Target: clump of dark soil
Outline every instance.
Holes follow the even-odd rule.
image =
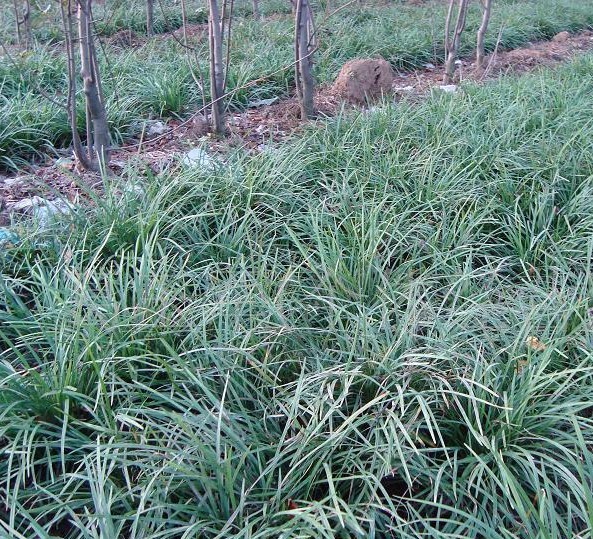
[[[394,73],[389,63],[383,59],[357,59],[348,62],[343,66],[332,88],[334,94],[338,97],[352,104],[364,104],[385,94],[390,94],[394,78]]]
[[[499,53],[488,58],[486,62],[491,66],[492,75],[499,73],[509,72],[520,73],[529,71],[538,66],[554,66],[572,57],[576,52],[593,49],[593,31],[584,31],[576,35],[572,35],[565,31],[557,34],[549,41],[544,41],[530,44],[526,47]]]
[[[553,42],[564,42],[568,41],[571,37],[570,33],[568,31],[564,31],[555,35],[552,39]]]
[[[124,29],[119,31],[118,31],[111,35],[108,40],[111,45],[122,48],[134,48],[140,46],[142,42],[142,38],[139,37],[133,30],[129,29]]]

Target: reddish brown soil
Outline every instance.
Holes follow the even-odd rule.
[[[375,99],[390,93],[393,85],[394,75],[393,71],[389,63],[381,58],[376,59],[357,59],[346,62],[340,71],[332,87],[332,93],[347,102],[360,105],[364,105],[368,99]]]
[[[145,43],[145,37],[137,34],[132,30],[126,29],[116,32],[107,38],[106,40],[110,45],[121,48],[136,48]]]
[[[570,58],[579,52],[593,49],[593,32],[585,31],[564,40],[555,40],[532,43],[526,47],[489,55],[485,60],[485,70],[477,71],[475,65],[471,59],[462,61],[455,74],[455,82],[492,80],[504,74],[513,73],[517,74],[529,72],[539,67],[552,67]],[[405,92],[413,94],[424,94],[433,87],[441,85],[443,80],[444,72],[443,65],[407,73],[399,73],[394,82],[394,91],[398,94],[405,88]]]
[[[593,32],[586,31],[562,41],[547,41],[534,43],[524,48],[494,54],[487,57],[485,63],[485,69],[478,73],[472,60],[463,60],[455,75],[455,83],[470,81],[480,82],[494,79],[508,73],[524,73],[542,66],[555,66],[570,58],[576,53],[593,49]],[[246,111],[231,117],[231,130],[248,148],[254,148],[271,140],[278,141],[284,139],[310,123],[301,121],[296,98],[288,98],[277,104],[260,109]],[[392,89],[397,100],[406,97],[423,97],[433,88],[442,85],[444,70],[443,66],[433,66],[420,70],[396,74]],[[345,105],[332,86],[319,88],[315,100],[320,117],[333,116]],[[346,104],[347,109],[353,105]]]
[[[272,141],[277,142],[284,140],[313,122],[301,121],[297,99],[292,97],[272,105],[232,115],[229,121],[229,136],[223,140],[217,140],[208,134],[206,119],[199,114],[185,122],[168,122],[169,131],[163,135],[151,139],[133,142],[129,145],[113,152],[111,172],[118,177],[128,165],[143,165],[157,173],[174,161],[175,155],[199,144],[205,144],[214,152],[225,152],[231,147],[240,147],[257,152]],[[588,31],[572,36],[560,35],[550,41],[534,43],[524,48],[498,53],[486,58],[486,69],[479,73],[471,60],[462,60],[455,75],[455,83],[466,81],[487,81],[508,73],[525,73],[542,66],[556,66],[581,51],[593,49],[593,32]],[[76,171],[73,166],[65,168],[49,164],[33,167],[29,174],[21,174],[23,181],[4,183],[0,174],[0,207],[3,199],[7,207],[21,199],[37,195],[53,198],[61,196],[75,203],[86,197],[82,184],[100,190],[100,182],[96,174]],[[395,98],[420,98],[443,83],[443,66],[429,66],[424,69],[395,75],[393,90]],[[353,108],[351,104],[344,104],[330,85],[318,90],[315,100],[319,118],[330,117],[336,114],[343,108]],[[202,25],[196,25],[195,34],[203,31]]]

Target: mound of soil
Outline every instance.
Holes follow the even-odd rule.
[[[114,46],[124,48],[131,48],[139,46],[141,43],[141,38],[132,30],[128,29],[124,29],[116,32],[109,38],[109,43]]]
[[[348,62],[343,66],[332,88],[334,94],[338,97],[352,104],[365,104],[370,100],[391,93],[392,86],[394,78],[394,73],[389,63],[383,59],[357,59]]]
[[[555,35],[552,39],[553,42],[561,43],[566,42],[572,37],[568,31],[564,31]]]

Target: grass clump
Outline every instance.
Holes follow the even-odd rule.
[[[45,232],[31,232],[19,246],[2,252],[0,420],[3,531],[15,537],[312,537],[563,538],[589,535],[593,513],[592,346],[593,128],[590,118],[593,57],[587,56],[564,68],[481,88],[468,86],[461,95],[436,95],[423,105],[390,107],[353,118],[339,118],[291,145],[256,157],[237,155],[212,173],[188,170],[146,181],[144,196],[111,194],[95,208]]]

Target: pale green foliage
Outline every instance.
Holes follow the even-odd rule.
[[[586,57],[560,70],[436,97],[421,105],[395,107],[339,119],[300,140],[259,157],[236,156],[215,173],[179,172],[146,181],[147,195],[137,198],[112,191],[97,207],[45,232],[31,231],[20,246],[2,253],[0,415],[0,526],[8,537],[245,538],[548,538],[589,537],[593,511],[592,483],[593,321],[591,316],[593,232],[593,58]],[[535,335],[546,348],[538,353],[524,344]]]

